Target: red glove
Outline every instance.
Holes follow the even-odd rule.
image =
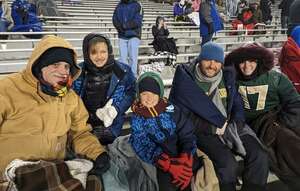
[[[181,190],[184,190],[190,183],[191,179],[193,175],[192,169],[183,164],[176,164],[175,160],[174,162],[173,160],[170,165],[169,171],[172,176],[174,180],[171,182],[174,184],[176,184],[176,186],[180,187]]]
[[[167,172],[169,170],[171,161],[170,162],[170,158],[167,154],[163,153],[159,156],[159,157],[157,161],[157,164],[160,169],[165,172]]]
[[[191,154],[185,153],[181,153],[178,158],[173,158],[172,161],[174,160],[181,164],[183,164],[190,168],[192,168],[193,164],[193,156]]]
[[[172,160],[171,164],[174,163],[174,162],[186,167],[184,169],[188,172],[190,173],[184,175],[188,175],[190,176],[185,176],[185,178],[183,179],[179,177],[179,179],[176,179],[173,175],[174,179],[172,183],[176,184],[176,186],[180,187],[181,190],[184,190],[189,184],[193,175],[192,171],[193,161],[193,156],[190,154],[185,153],[181,153],[178,158],[172,158]]]

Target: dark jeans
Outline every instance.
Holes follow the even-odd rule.
[[[202,36],[201,46],[210,41],[211,41],[212,37],[213,37],[213,33],[211,34],[209,34],[205,36]]]
[[[215,170],[219,180],[220,186],[220,191],[235,191],[236,182],[238,174],[237,170],[238,168],[238,164],[231,150],[219,140],[218,136],[214,135],[204,135],[200,134],[202,135],[197,135],[197,144],[198,148],[207,154],[214,164]],[[263,150],[259,143],[252,137],[248,135],[240,137],[242,141],[247,153],[244,159],[243,184],[242,190],[251,190],[246,188],[251,186],[251,189],[256,191],[260,190],[264,190],[267,180],[269,170],[267,153]]]

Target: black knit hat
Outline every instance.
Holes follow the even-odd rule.
[[[159,97],[160,95],[160,87],[157,81],[154,79],[150,77],[146,77],[140,81],[138,85],[139,91],[139,93],[141,93],[145,91],[148,91],[158,95]]]
[[[70,64],[70,72],[73,77],[75,75],[76,69],[74,59],[74,54],[72,50],[66,48],[58,47],[53,47],[55,48],[51,48],[45,51],[34,64],[32,70],[34,75],[36,76],[40,73],[41,69],[49,65],[62,61],[67,63]]]

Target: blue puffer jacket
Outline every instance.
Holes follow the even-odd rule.
[[[112,124],[108,129],[112,132],[115,137],[119,136],[123,125],[125,112],[126,112],[132,103],[134,99],[135,93],[135,78],[129,66],[121,63],[115,60],[114,70],[111,79],[109,88],[107,93],[106,100],[113,99],[113,105],[116,109],[118,113],[117,117],[114,120]],[[82,98],[84,94],[86,77],[85,78],[86,73],[85,66],[84,68],[85,63],[84,62],[78,65],[82,68],[82,72],[80,76],[73,84],[73,88],[77,94]]]
[[[142,7],[140,3],[134,0],[129,0],[128,3],[124,3],[123,1],[119,2],[113,13],[113,23],[118,32],[118,37],[124,39],[129,39],[134,37],[141,38],[141,34],[143,17],[143,12]]]
[[[203,5],[203,7],[201,3],[201,7],[199,12],[200,24],[200,36],[204,36],[208,35],[208,21],[212,20],[214,27],[214,32],[216,32],[223,29],[223,24],[216,7],[215,0],[206,0],[205,4],[206,3],[210,5],[209,6]],[[205,15],[207,11],[202,9],[210,9],[210,15]],[[209,17],[211,18],[206,18]]]
[[[131,133],[130,142],[134,150],[141,159],[146,162],[151,164],[155,164],[157,157],[164,152],[165,153],[175,158],[180,153],[184,152],[193,154],[196,150],[196,146],[195,137],[193,134],[193,126],[190,120],[187,119],[180,110],[179,108],[171,104],[170,103],[165,112],[160,113],[157,117],[150,118],[146,118],[142,116],[135,114],[132,116],[131,123]]]
[[[22,31],[23,32],[30,32],[28,31],[38,32],[42,31],[42,24],[38,18],[37,15],[36,9],[34,5],[29,3],[27,0],[16,0],[11,4],[12,10],[12,16],[14,23],[12,30],[14,32]]]
[[[180,107],[183,111],[189,115],[192,114],[205,120],[219,128],[223,128],[222,127],[227,119],[226,119],[211,100],[205,93],[197,84],[195,80],[195,72],[196,62],[189,64],[184,64],[177,67],[173,81],[172,88],[169,97],[170,101]],[[227,114],[231,118],[228,120],[233,120],[237,122],[245,122],[245,119],[242,100],[235,86],[235,75],[233,69],[227,69],[223,71],[223,75],[227,92]],[[204,124],[196,127],[198,128],[207,128]]]

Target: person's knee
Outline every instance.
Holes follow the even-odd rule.
[[[226,157],[228,158],[223,158],[218,166],[216,170],[218,174],[220,182],[223,183],[231,183],[235,182],[237,178],[238,164],[236,160],[232,157]]]

